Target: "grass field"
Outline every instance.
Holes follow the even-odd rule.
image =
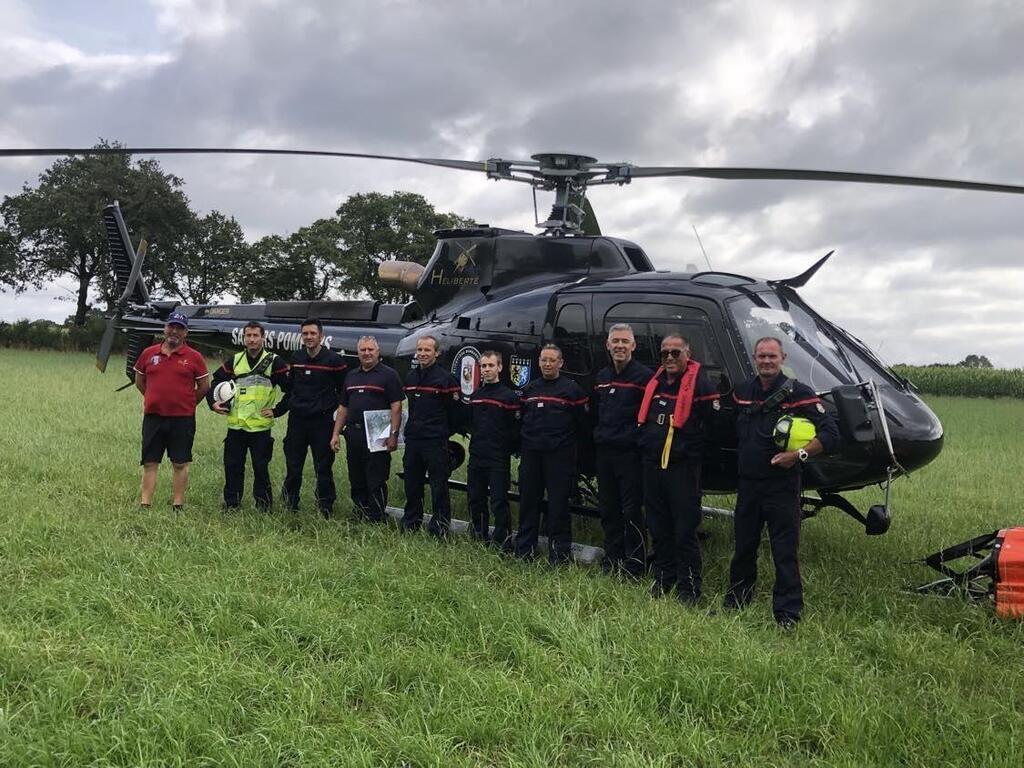
[[[123,380],[95,373],[89,356],[0,350],[5,399],[0,445],[0,765],[398,766],[403,765],[825,765],[1020,765],[1024,749],[1024,623],[997,621],[987,608],[902,593],[930,575],[909,559],[998,527],[1024,523],[1017,496],[1024,471],[1024,402],[934,398],[947,429],[946,450],[934,464],[895,486],[895,521],[887,536],[870,539],[846,516],[833,512],[805,523],[801,555],[809,605],[802,626],[787,636],[771,623],[767,588],[746,613],[724,616],[650,599],[643,588],[604,578],[590,569],[510,563],[465,541],[444,545],[350,522],[318,520],[308,498],[299,517],[220,512],[222,421],[201,409],[190,501],[184,514],[171,513],[166,473],[153,512],[137,510],[139,398],[136,392],[111,393]],[[707,607],[720,602],[732,540],[728,521],[710,520],[705,548]],[[873,490],[856,499],[862,505],[881,500]],[[765,548],[761,577],[772,578]],[[279,454],[272,469],[279,483],[283,465]]]

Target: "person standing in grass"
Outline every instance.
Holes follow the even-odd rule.
[[[501,354],[493,350],[485,350],[479,357],[481,384],[469,398],[472,426],[467,477],[468,503],[471,521],[471,535],[476,539],[490,542],[506,553],[512,551],[511,521],[508,494],[510,486],[511,455],[519,443],[520,419],[520,398],[514,391],[500,382],[502,367]],[[494,521],[493,535],[489,529],[489,512],[493,513]]]
[[[273,408],[279,394],[287,385],[288,366],[284,361],[264,348],[265,330],[259,322],[250,321],[243,328],[244,351],[227,357],[221,367],[215,371],[211,388],[207,394],[208,405],[214,412],[227,417],[227,433],[224,443],[224,506],[228,509],[239,508],[243,493],[246,453],[251,457],[253,469],[253,498],[259,510],[270,511],[273,495],[269,474],[274,442],[271,432],[275,415]],[[227,405],[213,401],[213,395],[218,383],[232,380],[236,387],[234,396]]]
[[[555,564],[571,561],[572,528],[569,501],[576,483],[578,438],[585,432],[589,399],[576,382],[559,374],[564,364],[561,349],[552,343],[541,348],[538,363],[542,376],[530,382],[524,389],[522,396],[521,460],[519,470],[521,496],[519,525],[516,538],[516,556],[522,559],[536,558],[542,506],[546,492],[547,506],[545,520],[549,543],[549,562]]]
[[[604,537],[604,557],[601,567],[607,572],[620,572],[635,578],[641,577],[646,569],[646,551],[642,501],[642,462],[638,443],[637,416],[646,386],[653,372],[644,365],[633,359],[636,343],[632,328],[627,324],[615,324],[609,330],[606,345],[612,363],[597,373],[591,404],[596,414],[594,441],[596,449],[596,474],[598,486],[598,503]]]
[[[134,367],[136,388],[144,395],[142,434],[142,473],[140,505],[144,508],[151,507],[157,483],[159,466],[165,453],[172,465],[172,503],[174,510],[180,511],[185,503],[195,431],[195,407],[205,396],[210,386],[209,373],[203,356],[187,344],[188,320],[183,313],[173,312],[168,316],[164,329],[164,340],[143,350],[136,360]]]
[[[652,596],[659,597],[675,589],[677,600],[686,605],[696,604],[701,596],[702,578],[702,560],[698,537],[698,529],[702,519],[701,490],[701,470],[704,445],[704,432],[713,409],[718,407],[719,398],[697,361],[691,359],[688,341],[678,333],[663,337],[660,350],[661,366],[645,387],[637,419],[640,431],[639,442],[643,457],[643,473],[644,501],[654,554]]]
[[[379,523],[385,520],[392,453],[396,450],[401,426],[403,391],[402,384],[397,372],[382,362],[378,342],[373,336],[363,336],[356,342],[360,366],[349,374],[337,410],[330,445],[335,452],[340,449],[341,433],[345,435],[347,464],[351,498],[355,515],[370,522]],[[390,431],[384,451],[370,451],[367,442],[364,412],[387,409],[390,413]]]
[[[803,607],[803,589],[798,560],[798,549],[801,518],[801,472],[803,464],[816,455],[833,450],[839,441],[838,425],[814,391],[807,385],[789,378],[781,371],[785,356],[782,340],[765,336],[757,341],[754,348],[756,376],[737,386],[733,394],[736,410],[737,428],[738,489],[735,516],[735,549],[730,568],[730,581],[724,605],[728,610],[743,607],[752,600],[757,576],[757,555],[763,528],[767,526],[776,575],[773,593],[773,616],[781,628],[790,629],[800,620]],[[817,435],[805,447],[794,451],[781,450],[774,440],[775,426],[782,415],[803,417],[813,422]]]
[[[284,450],[286,461],[286,476],[284,482],[284,497],[291,511],[298,512],[303,471],[307,452],[312,453],[316,478],[316,503],[324,518],[331,518],[336,497],[336,489],[333,474],[334,453],[331,448],[332,422],[345,382],[347,366],[341,356],[323,345],[323,327],[320,319],[310,318],[301,323],[302,348],[293,355],[285,396],[274,410],[275,415],[289,414],[287,431],[284,440]]]
[[[437,338],[426,334],[417,340],[415,354],[418,365],[410,370],[407,376],[404,390],[408,399],[409,416],[405,429],[405,448],[403,460],[406,501],[400,528],[405,531],[416,531],[421,527],[424,513],[423,500],[425,483],[430,480],[432,517],[427,529],[431,535],[442,539],[448,536],[451,521],[448,482],[450,472],[447,443],[456,426],[459,387],[453,376],[437,363],[439,351]]]

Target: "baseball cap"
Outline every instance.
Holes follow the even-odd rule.
[[[179,312],[171,312],[166,320],[166,324],[177,324],[187,329],[188,327],[188,318],[183,314]]]

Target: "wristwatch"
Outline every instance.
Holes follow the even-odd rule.
[[[806,462],[809,458],[809,453],[804,449],[802,448],[798,450],[798,457],[800,462]]]

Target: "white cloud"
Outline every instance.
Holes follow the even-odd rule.
[[[140,145],[179,144],[320,148],[470,158],[564,149],[651,165],[694,164],[828,168],[1024,182],[1024,64],[1017,50],[1024,31],[1024,9],[1006,2],[936,8],[923,0],[887,6],[849,0],[829,4],[732,2],[703,5],[644,2],[624,4],[460,2],[428,5],[409,2],[230,3],[225,0],[159,0],[152,4],[150,29],[113,30],[104,38],[71,35],[45,17],[46,7],[2,0],[0,145],[91,145],[99,135]],[[1021,309],[1015,286],[1024,284],[1024,199],[1005,196],[858,185],[672,179],[637,181],[623,188],[596,188],[591,195],[603,230],[640,242],[662,269],[705,264],[692,229],[697,226],[715,268],[767,277],[795,275],[833,247],[838,253],[802,293],[820,310],[893,358],[924,362],[979,352],[1008,365],[1024,365],[1024,348],[1008,319]],[[400,189],[421,192],[435,205],[499,225],[529,230],[534,216],[529,188],[436,169],[359,161],[264,158],[176,158],[163,159],[164,168],[183,176],[194,207],[235,215],[251,237],[292,230],[332,211],[349,193]],[[0,194],[14,192],[48,163],[0,160]],[[127,51],[119,39],[148,37],[154,44]],[[117,26],[119,17],[107,13],[102,24]],[[542,219],[551,199],[540,196]]]

